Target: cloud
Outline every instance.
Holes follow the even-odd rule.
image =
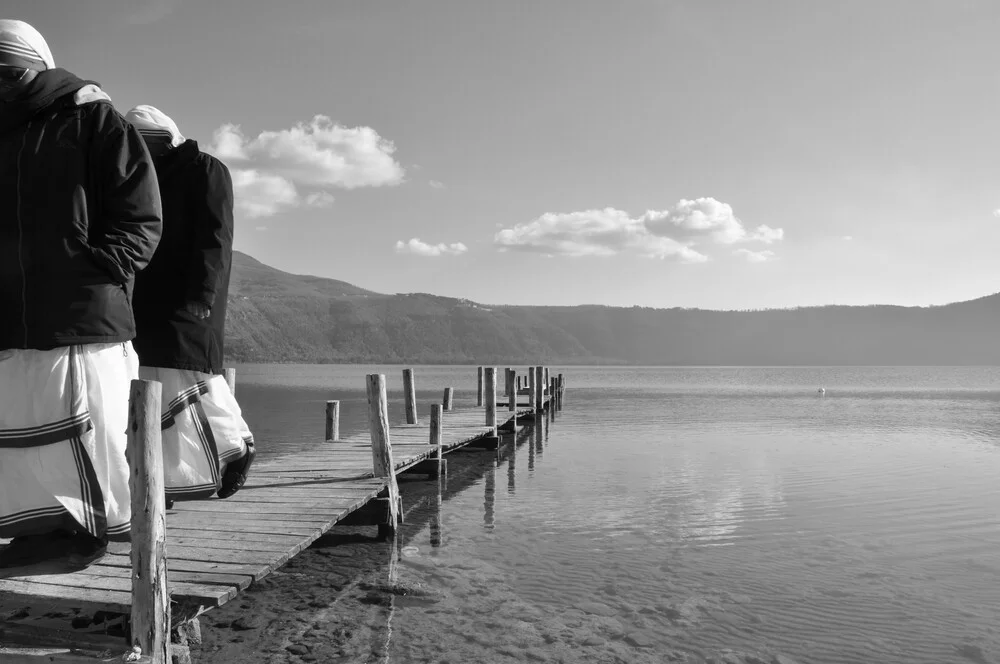
[[[649,211],[635,218],[623,211],[612,208],[598,209],[567,213],[547,213],[530,222],[503,229],[495,234],[494,243],[502,250],[530,251],[549,255],[580,256],[609,256],[624,253],[631,253],[652,258],[669,259],[684,263],[700,263],[708,260],[708,256],[697,248],[705,245],[750,242],[772,244],[783,239],[784,231],[763,225],[749,231],[734,214],[730,206],[711,198],[692,200],[681,199],[671,210]]]
[[[429,186],[436,189],[444,189],[445,185],[441,182],[436,180],[429,180]]]
[[[333,195],[326,192],[315,192],[306,196],[304,201],[306,206],[315,207],[327,207],[333,204],[334,200],[335,200]]]
[[[732,253],[744,256],[748,262],[756,263],[765,262],[775,259],[775,253],[770,250],[753,251],[745,248],[739,248]]]
[[[996,217],[1000,217],[1000,209],[996,209],[991,213]]]
[[[286,208],[293,207],[299,203],[298,193],[293,183],[280,176],[264,174],[252,169],[237,169],[232,172],[233,186],[236,193],[235,204],[237,211],[250,218],[269,217]]]
[[[395,145],[369,127],[345,127],[322,115],[316,115],[310,122],[298,124],[288,129],[262,131],[255,137],[248,137],[236,124],[224,124],[215,131],[209,149],[234,170],[234,188],[238,204],[245,212],[252,209],[255,216],[274,214],[283,209],[300,206],[323,207],[330,205],[334,200],[329,188],[349,189],[398,185],[403,181],[404,170],[394,157]],[[254,190],[254,186],[265,178],[272,186],[266,191],[281,196],[269,203],[264,192]],[[236,172],[253,173],[253,177],[244,175],[237,183]],[[238,203],[244,197],[252,200],[247,204]],[[312,190],[302,196],[299,190]],[[285,185],[277,187],[279,180]]]
[[[842,239],[846,241],[851,241],[854,239],[853,236],[849,235],[844,235],[846,236],[842,236]]]
[[[397,241],[395,245],[395,249],[397,253],[407,253],[421,256],[434,257],[444,255],[460,255],[468,250],[467,246],[460,242],[449,244],[442,243],[435,245],[431,245],[422,241],[417,238],[412,238],[407,242]]]
[[[775,229],[762,224],[750,232],[734,214],[731,206],[709,197],[692,200],[682,199],[671,209],[663,211],[649,211],[641,217],[649,231],[656,235],[672,238],[679,241],[690,241],[709,240],[722,244],[731,244],[740,242],[757,241],[769,244],[782,240],[784,234],[783,229]]]

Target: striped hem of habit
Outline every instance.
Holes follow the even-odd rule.
[[[43,59],[38,53],[29,47],[19,43],[0,41],[0,53],[5,53],[23,59],[41,63]]]

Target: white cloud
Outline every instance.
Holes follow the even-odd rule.
[[[313,207],[327,207],[333,204],[334,200],[335,200],[333,195],[326,192],[315,192],[306,196],[304,203],[308,206]]]
[[[256,174],[256,179],[244,178],[238,183],[234,174],[234,188],[238,207],[251,216],[266,216],[287,208],[301,206],[324,207],[333,203],[333,195],[326,190],[333,188],[349,189],[400,184],[403,180],[404,170],[394,158],[395,146],[370,127],[345,127],[335,123],[328,117],[318,114],[308,123],[300,123],[288,129],[262,131],[255,137],[247,137],[237,124],[224,124],[214,132],[209,150],[237,171]],[[262,192],[254,186],[264,179],[272,186]],[[267,192],[280,196],[269,203],[266,197]],[[303,196],[299,196],[299,189],[313,190]],[[276,184],[279,180],[287,184],[279,188]]]
[[[460,255],[468,250],[467,246],[460,242],[448,244],[442,243],[435,245],[428,244],[416,238],[412,238],[408,242],[398,241],[395,246],[396,253],[407,253],[422,256],[434,257],[444,255]]]
[[[770,250],[753,251],[745,248],[735,249],[733,253],[737,255],[742,255],[750,262],[756,263],[769,261],[775,259],[775,253]]]
[[[436,180],[429,180],[429,186],[436,189],[444,189],[445,185],[441,182]]]
[[[854,236],[846,235],[841,238],[846,241],[852,241]]]
[[[273,215],[283,209],[297,205],[299,200],[298,193],[293,183],[279,176],[264,174],[252,169],[235,169],[232,173],[236,209],[251,219]]]
[[[995,209],[992,214],[996,217],[1000,217],[1000,209]]]
[[[581,256],[609,256],[627,252],[654,258],[670,258],[686,263],[707,262],[708,256],[695,248],[701,245],[755,242],[770,244],[783,239],[783,230],[761,225],[750,231],[734,215],[731,206],[711,198],[692,200],[682,199],[674,208],[663,211],[648,211],[635,219],[623,211],[612,208],[566,213],[547,213],[530,222],[503,229],[495,234],[494,242],[502,250],[532,251],[550,255]]]

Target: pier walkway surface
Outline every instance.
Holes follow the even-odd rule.
[[[309,450],[257,461],[245,486],[231,498],[178,502],[166,514],[163,542],[166,587],[161,632],[196,619],[199,614],[224,604],[302,551],[334,526],[368,524],[391,530],[402,514],[401,505],[388,504],[397,493],[395,475],[414,472],[435,476],[447,469],[441,455],[469,446],[496,448],[499,431],[514,431],[533,420],[535,412],[549,408],[555,394],[561,399],[562,388],[555,383],[538,393],[516,386],[509,370],[506,403],[487,402],[482,406],[445,411],[437,404],[428,423],[392,425],[379,437],[377,419],[373,415],[372,431],[318,442]],[[141,579],[130,543],[112,543],[103,559],[79,572],[0,579],[0,598],[5,604],[70,608],[86,613],[105,612],[135,623],[138,604],[146,602],[136,594],[139,583],[155,583],[155,579]],[[91,634],[35,628],[10,621],[0,621],[0,662],[13,664],[47,662],[159,662],[165,658],[149,655],[150,644],[123,659],[123,641]],[[174,661],[190,661],[180,645],[151,647],[172,650]],[[379,456],[392,459],[393,473],[379,473]],[[412,390],[406,390],[407,412],[417,416]],[[484,402],[483,374],[480,370],[480,402]],[[385,410],[384,376],[382,380],[382,414]],[[527,403],[509,394],[528,395]],[[517,401],[514,413],[508,410],[509,401]],[[444,407],[450,407],[450,393],[446,391]],[[133,541],[138,528],[133,515]],[[331,431],[330,413],[328,408],[327,432]]]

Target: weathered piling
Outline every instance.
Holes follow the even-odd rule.
[[[444,411],[449,411],[453,410],[453,399],[454,391],[453,387],[444,387],[443,401],[442,403]]]
[[[509,366],[504,369],[504,393],[503,393],[505,397],[510,394],[511,389],[510,370]]]
[[[533,369],[529,366],[527,376],[529,396],[529,407],[534,411],[536,403],[536,390],[535,373]]]
[[[325,425],[325,436],[327,441],[337,441],[340,437],[339,432],[340,404],[340,400],[329,400],[326,402]]]
[[[441,474],[441,467],[443,463],[442,452],[443,414],[443,407],[439,404],[432,404],[431,409],[429,439],[429,444],[437,447],[434,458],[437,462],[437,472],[432,474],[432,476],[437,476]]]
[[[514,387],[514,379],[515,377],[513,368],[511,371],[511,386],[512,388],[508,394],[508,410],[514,413],[515,422],[514,420],[515,432],[516,430],[517,397],[517,391]]]
[[[477,406],[483,406],[484,402],[484,367],[479,365],[477,375],[478,373],[477,384]]]
[[[131,496],[131,562],[132,568],[131,645],[140,647],[142,654],[150,657],[153,664],[169,664],[170,604],[168,588],[165,549],[165,493],[161,440],[161,383],[153,381],[131,380],[126,454],[130,468],[129,488]]]
[[[544,367],[544,381],[543,383],[546,387],[548,389],[550,385],[550,371],[548,367]],[[551,395],[551,390],[550,393]]]
[[[497,428],[496,395],[496,367],[487,367],[485,370],[485,419],[486,426],[491,428],[491,436],[495,437],[498,435]]]
[[[236,375],[235,368],[224,368],[224,376],[231,393],[235,396],[236,386]]]
[[[418,424],[417,410],[413,369],[408,368],[403,370],[404,397],[405,405],[405,416],[407,424]]]
[[[544,375],[542,366],[535,366],[535,382],[536,386],[535,395],[535,412],[541,412],[544,408]]]
[[[374,476],[378,478],[386,478],[388,486],[388,522],[379,525],[380,533],[395,532],[396,524],[402,521],[402,514],[399,508],[399,492],[395,474],[395,467],[393,459],[389,431],[387,396],[385,375],[380,374],[369,374],[366,379],[369,411],[369,421],[372,450]]]
[[[517,388],[519,391],[524,388],[522,388],[522,378],[521,376],[517,376],[516,383]]]

